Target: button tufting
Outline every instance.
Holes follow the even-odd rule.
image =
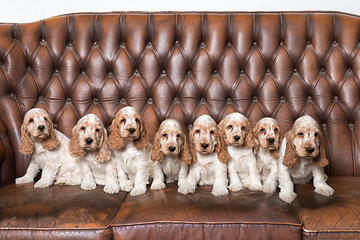
[[[139,72],[139,70],[137,68],[135,71],[135,74],[138,74]]]
[[[245,72],[246,71],[242,70],[241,69],[240,74],[244,74]]]
[[[162,74],[166,74],[166,70],[164,68],[162,71]]]
[[[354,123],[350,123],[349,125],[350,129],[353,129],[354,127]]]
[[[271,69],[269,67],[266,72],[269,73],[271,73]]]
[[[201,98],[200,102],[203,103],[205,103],[205,98]]]
[[[228,42],[228,46],[231,46],[231,42]]]
[[[57,124],[53,124],[54,129],[57,129],[58,127],[58,125]]]
[[[203,47],[205,46],[205,43],[203,42],[202,41],[200,45],[202,46],[200,47]]]
[[[98,98],[94,98],[94,103],[98,103]]]
[[[190,75],[192,74],[191,70],[188,70],[187,74]]]
[[[258,97],[256,96],[254,96],[253,99],[254,102],[257,102],[258,101]]]
[[[337,41],[335,39],[333,42],[333,45],[336,45],[337,43]]]
[[[299,69],[295,68],[293,69],[294,73],[297,73],[299,71],[297,70]]]
[[[67,102],[71,102],[71,98],[67,98]]]
[[[153,103],[153,99],[151,98],[148,99],[148,104],[152,104]]]
[[[336,103],[339,99],[339,97],[338,96],[334,96],[334,100]]]
[[[281,101],[285,101],[285,96],[281,96],[280,100],[281,98]]]
[[[255,46],[258,44],[255,40],[253,44]]]
[[[192,124],[189,124],[188,127],[189,130],[192,130],[193,126]]]
[[[231,98],[227,98],[227,103],[231,103],[232,102]]]
[[[307,42],[307,45],[311,45],[311,41],[309,39]]]
[[[94,45],[95,46],[99,45],[98,44],[95,40]]]
[[[54,73],[55,71],[55,73],[59,73],[59,69],[55,69]]]
[[[217,70],[213,70],[213,74],[217,74],[218,73]]]
[[[308,101],[311,101],[312,99],[311,95],[310,97],[309,95],[307,98]]]
[[[85,71],[82,71],[81,74],[84,75],[85,75]]]
[[[282,41],[280,41],[280,46],[284,46],[284,42]]]
[[[174,98],[174,103],[178,103],[179,102],[179,98],[177,97]]]
[[[150,42],[148,42],[148,46],[152,46],[152,43]]]
[[[112,76],[114,74],[111,72],[112,71],[108,72],[108,76]]]
[[[177,39],[175,42],[175,45],[179,45],[179,41]]]

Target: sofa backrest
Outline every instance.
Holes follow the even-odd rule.
[[[89,13],[64,15],[28,24],[0,24],[0,129],[4,147],[12,146],[13,151],[7,147],[7,153],[15,157],[1,163],[1,178],[7,180],[24,174],[30,158],[19,153],[20,129],[24,113],[34,107],[44,108],[51,114],[56,128],[69,136],[78,119],[88,113],[96,113],[108,127],[117,111],[128,104],[143,113],[147,130],[151,141],[162,120],[172,117],[190,128],[195,119],[202,114],[209,114],[218,122],[228,114],[237,111],[247,116],[254,123],[264,116],[273,117],[279,121],[282,133],[288,131],[296,118],[305,114],[313,116],[323,128],[327,142],[330,165],[327,170],[329,175],[357,176],[360,169],[360,154],[358,140],[360,136],[360,79],[360,21],[358,16],[334,12],[215,13]]]

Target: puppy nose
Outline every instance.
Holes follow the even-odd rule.
[[[269,138],[268,141],[271,145],[272,144],[275,142],[275,139],[273,138]]]
[[[169,149],[170,152],[174,152],[176,148],[174,146],[170,146]]]
[[[136,131],[135,130],[134,128],[130,128],[128,131],[129,131],[131,135],[132,134]]]
[[[41,132],[42,131],[46,128],[45,127],[44,125],[40,125],[39,127],[38,125],[38,128]]]
[[[235,141],[239,141],[240,140],[240,136],[236,136],[238,135],[234,136],[234,139]]]
[[[203,150],[204,149],[208,148],[209,144],[204,143],[200,145],[202,146]]]
[[[89,138],[85,139],[85,140],[87,144],[90,144],[94,141],[92,140],[94,139]]]
[[[308,147],[310,148],[306,148],[306,151],[309,153],[315,152],[313,151],[316,149],[312,148]]]

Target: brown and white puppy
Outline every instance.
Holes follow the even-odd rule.
[[[149,142],[142,117],[140,113],[132,107],[124,107],[116,114],[111,124],[109,140],[110,147],[114,149],[115,155],[115,161],[117,166],[118,178],[120,186],[120,190],[130,192],[130,196],[137,196],[145,193],[147,189],[146,186],[150,177],[154,178],[150,189],[155,190],[164,189],[165,185],[163,179],[163,173],[162,173],[159,162],[153,163],[150,159],[150,151],[151,145]]]
[[[279,196],[284,202],[291,203],[296,198],[296,194],[294,192],[294,184],[303,184],[309,182],[313,177],[313,183],[315,188],[315,192],[321,195],[328,196],[332,195],[335,191],[326,183],[327,177],[322,169],[330,163],[326,157],[325,139],[322,132],[318,124],[314,119],[307,115],[306,115],[299,118],[295,121],[291,130],[287,132],[282,142],[280,150],[280,157],[278,162],[279,174],[279,183],[280,191]]]
[[[219,124],[219,129],[224,135],[225,142],[228,150],[231,156],[231,158],[228,164],[228,171],[230,182],[229,189],[232,191],[239,191],[244,187],[253,190],[261,190],[262,188],[259,172],[256,163],[256,159],[254,155],[253,149],[255,145],[255,141],[252,128],[247,118],[243,114],[237,113],[232,113],[225,117]]]
[[[97,184],[104,185],[104,192],[111,194],[118,193],[120,189],[119,188],[115,163],[111,156],[111,151],[108,144],[108,140],[107,131],[104,126],[102,121],[94,114],[87,114],[80,119],[74,127],[72,131],[72,135],[69,144],[70,155],[78,158],[79,162],[82,181],[81,182],[81,189],[88,190],[96,189]]]
[[[165,175],[166,179],[166,183],[170,183],[178,180],[178,187],[182,186],[186,180],[187,174],[188,174],[189,164],[191,164],[192,158],[189,149],[186,132],[184,128],[177,120],[173,119],[165,119],[160,125],[159,129],[155,135],[154,142],[152,147],[150,156],[151,160],[155,162],[159,162],[162,170]]]
[[[230,159],[230,156],[228,152],[222,135],[214,119],[207,115],[201,115],[194,123],[193,128],[190,132],[189,137],[189,147],[193,158],[193,162],[190,168],[186,183],[179,188],[178,191],[183,194],[194,193],[198,184],[201,185],[213,185],[212,195],[216,196],[228,194],[227,183],[227,163]]]
[[[40,169],[42,169],[42,174],[40,180],[34,184],[34,188],[43,188],[48,187],[54,184],[54,181],[58,181],[58,183],[69,185],[75,185],[80,184],[80,179],[79,168],[76,159],[70,156],[68,148],[69,139],[63,134],[55,129],[54,129],[52,120],[48,113],[44,110],[39,108],[33,108],[25,114],[21,128],[21,144],[19,150],[22,154],[31,154],[31,158],[30,163],[24,176],[15,180],[16,184],[20,184],[33,182]]]
[[[255,127],[254,132],[255,138],[258,145],[255,149],[255,154],[257,161],[257,165],[260,175],[263,186],[261,191],[269,193],[275,192],[278,184],[278,169],[277,162],[279,157],[279,153],[281,142],[280,131],[280,127],[277,121],[272,118],[266,117],[258,121]]]

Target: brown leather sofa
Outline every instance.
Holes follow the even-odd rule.
[[[360,171],[360,17],[338,12],[304,12],[244,13],[227,12],[211,13],[123,13],[93,13],[64,15],[28,24],[0,24],[0,31],[0,239],[261,239],[360,239],[360,185],[358,176]],[[297,199],[290,205],[282,202],[277,195],[246,190],[219,197],[211,196],[211,186],[199,187],[196,193],[188,195],[178,195],[176,185],[168,185],[164,191],[149,191],[144,195],[132,198],[125,192],[113,195],[104,193],[101,186],[91,191],[83,191],[77,186],[54,186],[44,189],[34,189],[33,184],[15,185],[14,178],[24,175],[30,158],[19,153],[20,129],[24,113],[34,107],[42,107],[50,112],[57,129],[70,136],[72,128],[80,117],[88,113],[95,113],[109,126],[116,112],[125,105],[131,105],[142,112],[151,142],[161,121],[170,117],[175,118],[190,128],[194,120],[202,114],[209,114],[218,122],[231,112],[238,111],[246,115],[254,123],[264,116],[272,116],[280,122],[282,134],[290,129],[295,119],[307,113],[319,121],[325,133],[330,164],[326,171],[329,176],[328,184],[336,190],[332,197],[324,197],[314,193],[312,184],[296,186]]]

